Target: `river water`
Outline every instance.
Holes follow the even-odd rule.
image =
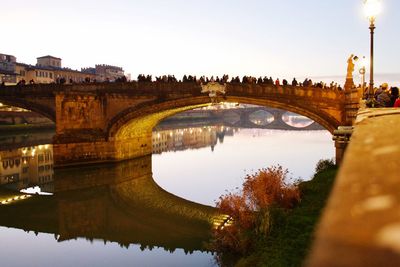
[[[153,131],[153,156],[115,165],[84,167],[78,169],[54,170],[52,146],[34,135],[26,135],[21,139],[42,140],[35,146],[24,147],[6,137],[2,137],[0,176],[0,201],[9,201],[0,205],[0,266],[216,266],[212,255],[203,245],[208,238],[208,224],[204,222],[213,216],[215,203],[219,196],[240,186],[245,175],[253,173],[259,169],[279,164],[288,169],[292,178],[308,180],[312,177],[318,159],[333,158],[334,146],[329,133],[324,130],[296,130],[296,127],[307,126],[310,122],[297,124],[291,120],[292,130],[262,128],[261,120],[254,120],[254,128],[227,125],[222,122],[204,120],[188,127],[183,123],[166,122]],[[36,192],[32,197],[20,198]],[[289,119],[298,117],[289,113]]]

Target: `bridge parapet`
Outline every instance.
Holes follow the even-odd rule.
[[[294,86],[288,85],[282,86],[259,84],[247,84],[231,83],[227,85],[227,95],[258,95],[262,96],[275,95],[284,95],[288,97],[316,98],[322,98],[326,100],[344,100],[344,91],[335,90],[312,87]]]
[[[70,84],[65,85],[59,84],[40,84],[7,86],[0,89],[0,96],[8,96],[35,95],[40,96],[49,95],[53,95],[58,92],[93,93],[97,94],[106,93],[149,94],[156,94],[160,91],[176,94],[184,94],[201,95],[201,84],[194,82],[173,82],[169,83],[159,82],[134,82],[116,83],[92,83]],[[228,92],[232,94],[260,95],[261,94],[281,94],[294,95],[306,97],[320,97],[336,99],[339,95],[344,95],[344,91],[329,89],[325,89],[314,87],[293,86],[289,85],[281,86],[266,84],[236,83],[226,83]]]

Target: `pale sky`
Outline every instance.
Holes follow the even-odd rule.
[[[144,0],[71,0],[67,1],[47,0],[1,0],[0,24],[2,29],[0,40],[0,53],[16,55],[18,62],[36,64],[36,57],[49,55],[63,58],[63,66],[78,69],[101,63],[121,66],[134,78],[140,73],[157,75],[164,74],[175,74],[179,79],[183,74],[206,75],[265,75],[277,77],[345,75],[347,57],[352,53],[360,56],[369,54],[369,35],[368,22],[362,11],[362,0]],[[375,69],[376,73],[400,73],[400,55],[399,51],[400,37],[400,0],[383,0],[384,10],[377,20]]]

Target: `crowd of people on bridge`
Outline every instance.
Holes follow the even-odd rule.
[[[178,80],[174,75],[168,75],[156,76],[154,81],[152,75],[148,75],[140,74],[137,78],[137,82],[175,83],[181,82],[184,83],[206,84],[210,82],[214,82],[222,84],[228,83],[235,84],[251,84],[266,85],[285,86],[292,85],[290,86],[312,87],[322,89],[327,89],[339,91],[343,90],[342,86],[334,82],[327,84],[321,81],[316,83],[307,78],[302,82],[300,82],[294,77],[290,84],[286,79],[279,80],[279,78],[275,79],[266,76],[262,77],[244,76],[241,78],[238,76],[231,78],[226,74],[221,77],[217,76],[216,77],[212,76],[210,78],[205,76],[197,77],[194,75],[184,75],[182,79]],[[399,91],[398,87],[389,87],[387,83],[383,83],[380,87],[374,90],[374,107],[400,107]],[[32,79],[28,84],[25,80],[21,80],[16,84],[20,86],[30,84],[36,83]],[[127,78],[125,76],[113,81],[123,83],[128,82]],[[65,84],[66,82],[65,78],[61,78],[56,80],[58,84]],[[97,82],[89,79],[85,79],[84,83]],[[0,87],[6,87],[5,83],[1,81]],[[367,87],[365,90],[365,95],[367,95],[368,89]],[[110,82],[108,79],[104,82]]]
[[[389,87],[387,83],[384,83],[375,90],[374,91],[374,107],[400,107],[399,88],[397,87]]]
[[[262,77],[244,76],[241,78],[238,76],[230,78],[226,74],[221,77],[217,76],[211,76],[211,78],[205,76],[197,77],[194,75],[184,75],[182,79],[178,80],[174,75],[168,75],[156,76],[154,80],[152,75],[139,74],[136,81],[138,82],[175,83],[181,82],[186,83],[206,84],[210,82],[238,84],[252,84],[265,85],[286,86],[290,85],[293,86],[312,87],[326,89],[343,90],[341,86],[333,82],[328,85],[322,82],[315,83],[310,79],[306,79],[302,82],[298,82],[295,77],[290,84],[286,79],[279,80],[279,78],[275,79],[266,76]],[[123,82],[121,83],[129,82],[125,76],[118,78],[112,82]],[[56,79],[56,84],[66,84],[67,80],[62,77]],[[98,81],[87,78],[81,83],[97,83]],[[16,85],[20,86],[28,84],[25,80],[21,80]],[[76,83],[70,78],[69,83],[71,84]],[[5,85],[3,81],[0,85],[0,87],[4,87]],[[108,78],[103,83],[111,82]],[[35,83],[32,79],[29,84],[34,84]]]
[[[286,86],[290,85],[293,86],[312,87],[324,89],[343,90],[341,86],[334,82],[331,82],[329,85],[321,81],[321,82],[314,83],[311,79],[306,78],[303,82],[298,82],[295,77],[290,84],[287,79],[282,79],[282,81],[278,78],[275,80],[271,77],[266,76],[257,78],[252,76],[243,76],[241,79],[239,76],[233,77],[229,79],[229,76],[225,74],[221,78],[218,76],[211,76],[211,78],[204,76],[198,77],[191,75],[184,75],[182,79],[178,80],[174,75],[169,75],[157,76],[154,81],[152,75],[148,75],[140,74],[137,78],[137,82],[149,82],[172,83],[181,82],[185,83],[190,82],[188,83],[206,84],[210,82],[215,82],[223,84],[225,83],[238,84],[254,84],[265,85]]]

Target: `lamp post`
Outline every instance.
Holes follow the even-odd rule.
[[[368,100],[373,100],[374,90],[374,39],[375,21],[377,16],[381,11],[382,9],[381,0],[364,0],[364,3],[365,13],[370,23],[370,49],[370,81],[368,93]]]
[[[360,64],[359,73],[361,76],[361,80],[362,84],[361,85],[363,96],[364,98],[366,93],[365,90],[365,82],[366,66],[366,59],[364,55],[363,58],[361,60]]]

